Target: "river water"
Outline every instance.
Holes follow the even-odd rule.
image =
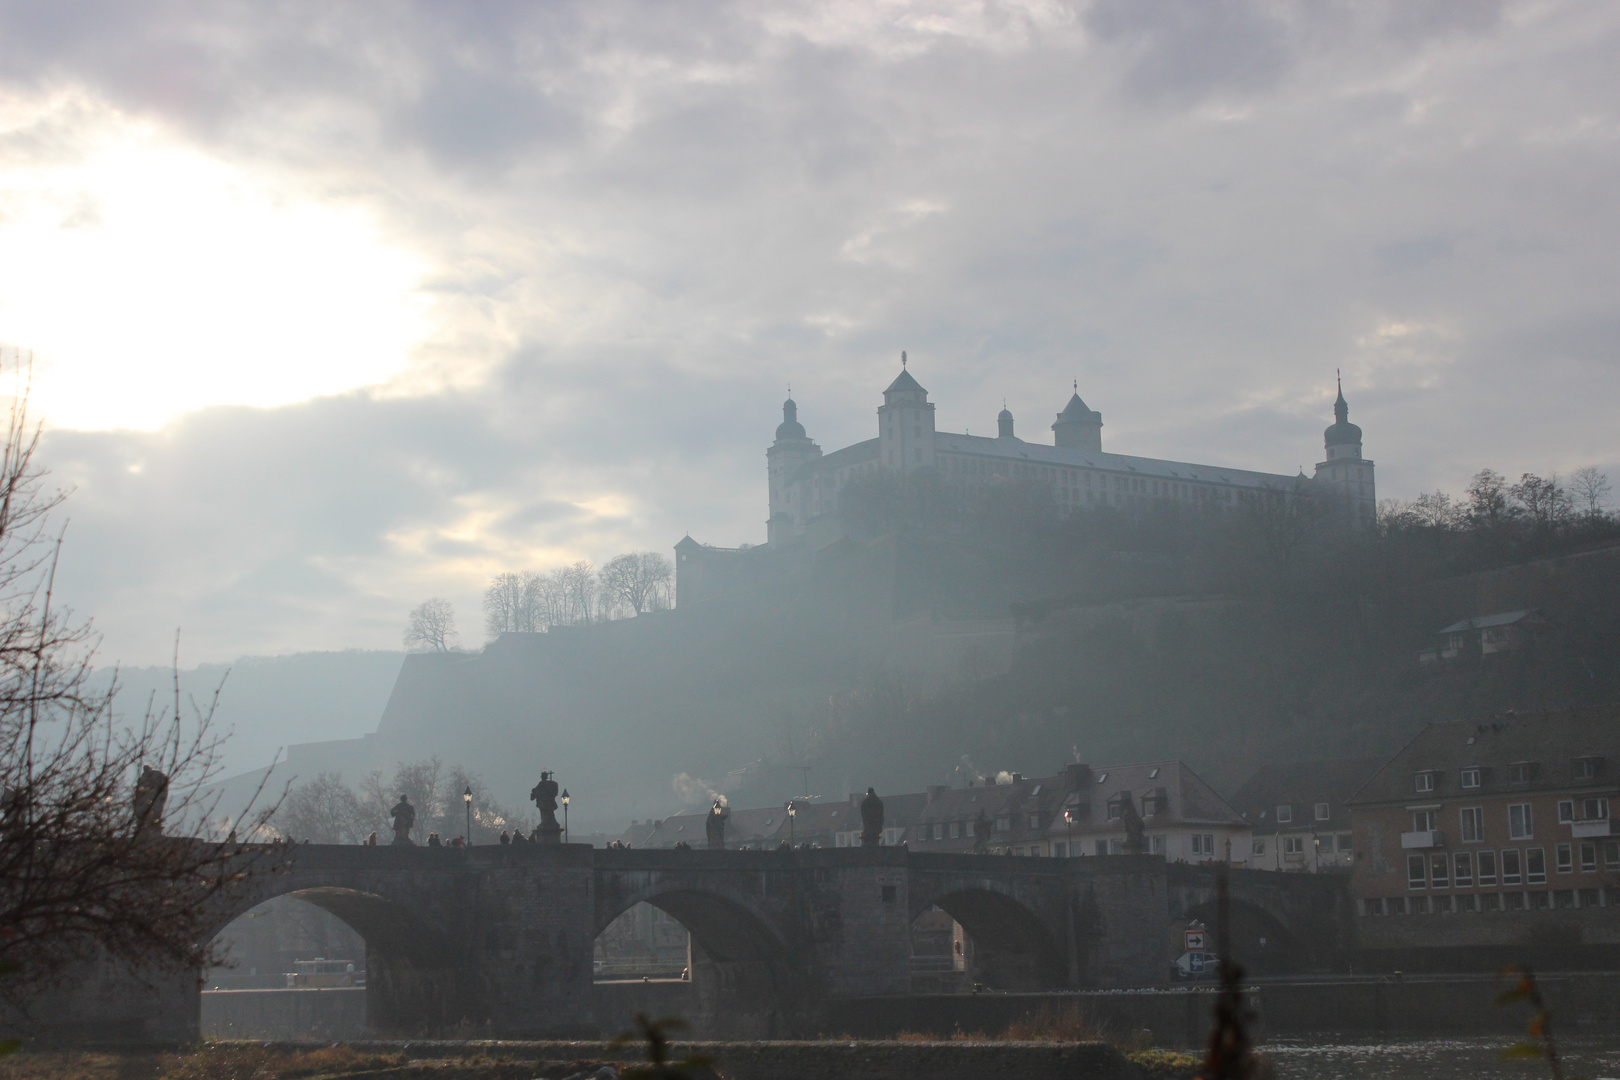
[[[1279,1038],[1267,1042],[1263,1049],[1276,1062],[1278,1080],[1478,1080],[1547,1077],[1549,1073],[1545,1061],[1503,1061],[1501,1051],[1518,1040],[1506,1038],[1415,1039],[1408,1041],[1353,1042],[1336,1036]],[[1559,1045],[1565,1077],[1582,1077],[1591,1080],[1620,1080],[1620,1032],[1612,1039],[1573,1039]]]

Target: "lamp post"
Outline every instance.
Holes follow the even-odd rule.
[[[794,847],[794,823],[796,815],[796,809],[794,801],[790,799],[786,808],[790,831],[790,848]]]
[[[466,845],[470,847],[472,843],[471,838],[471,830],[470,825],[473,794],[470,783],[466,788],[463,794],[463,798],[466,812],[466,828],[465,839]]]
[[[1064,811],[1064,817],[1066,825],[1067,841],[1066,851],[1069,857],[1074,857],[1072,836],[1073,812],[1072,807],[1066,807]]]
[[[564,843],[568,843],[568,820],[569,814],[570,796],[568,791],[565,788],[561,794],[560,801],[565,813],[564,832]]]

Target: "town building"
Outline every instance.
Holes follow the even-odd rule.
[[[1420,664],[1432,665],[1469,659],[1481,661],[1493,656],[1515,652],[1532,645],[1538,636],[1549,628],[1550,622],[1538,613],[1530,610],[1514,610],[1460,620],[1438,630],[1436,644],[1419,653]]]
[[[766,454],[769,491],[768,544],[775,548],[804,537],[828,542],[838,534],[832,522],[843,487],[861,477],[931,470],[953,488],[972,490],[1004,479],[1047,485],[1062,515],[1102,506],[1141,508],[1157,502],[1227,506],[1304,491],[1337,493],[1367,519],[1377,506],[1373,462],[1362,457],[1362,431],[1348,420],[1348,406],[1340,389],[1334,405],[1335,422],[1324,432],[1324,458],[1311,478],[1113,453],[1102,451],[1102,418],[1075,391],[1052,425],[1053,443],[1027,442],[1015,435],[1014,415],[1005,408],[998,415],[995,437],[940,431],[935,426],[935,404],[903,363],[903,369],[883,393],[876,437],[825,454],[808,435],[792,397],[783,403],[783,419]]]
[[[1349,872],[1353,864],[1352,828],[1348,801],[1385,762],[1383,757],[1305,762],[1262,766],[1234,794],[1229,802],[1253,830],[1248,862],[1249,868],[1296,872]]]
[[[1431,723],[1357,792],[1350,802],[1355,855],[1352,882],[1364,949],[1453,948],[1488,961],[1491,957],[1529,959],[1526,949],[1562,948],[1557,963],[1589,963],[1596,949],[1613,954],[1620,946],[1620,931],[1610,909],[1620,902],[1620,842],[1610,807],[1620,790],[1620,706],[1606,706]],[[1456,919],[1411,921],[1396,916],[1449,915]]]

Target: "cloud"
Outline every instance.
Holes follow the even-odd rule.
[[[1620,120],[1613,108],[1620,13],[1576,4],[1196,2],[828,3],[814,4],[560,3],[554,4],[0,5],[0,113],[4,153],[45,177],[90,159],[108,131],[208,165],[269,207],[363,226],[364,243],[339,244],[340,228],[300,233],[317,298],[272,281],[231,295],[278,330],[315,342],[317,309],[410,311],[414,324],[373,315],[350,326],[387,359],[346,367],[342,348],[307,383],[258,399],[276,372],[252,317],[207,336],[184,332],[185,298],[145,287],[150,325],[175,325],[174,347],[119,384],[53,369],[72,384],[47,453],[76,484],[69,592],[125,657],[161,661],[172,625],[184,625],[206,658],[334,645],[393,646],[404,611],[427,594],[452,596],[468,624],[485,574],[669,544],[686,532],[724,544],[762,539],[763,455],[789,381],[811,435],[829,450],[873,433],[872,409],[902,347],[938,403],[941,428],[985,431],[1006,396],[1026,438],[1039,435],[1078,379],[1113,449],[1279,470],[1315,462],[1337,367],[1388,495],[1462,483],[1479,466],[1544,472],[1620,461],[1604,402],[1620,388],[1611,332],[1619,234]],[[124,236],[116,181],[94,180],[61,199],[44,251],[70,251],[74,236]],[[113,312],[128,299],[91,271],[53,291],[64,311]],[[196,395],[167,419],[102,419],[164,380]],[[398,253],[385,274],[341,252]],[[66,314],[36,329],[40,342],[66,339]],[[242,256],[286,240],[245,232]]]

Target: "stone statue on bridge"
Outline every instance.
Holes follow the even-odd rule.
[[[415,846],[409,835],[415,823],[416,811],[406,795],[402,793],[399,800],[390,812],[392,818],[394,834],[393,844],[401,846]]]
[[[1126,832],[1124,847],[1124,854],[1148,854],[1149,846],[1145,833],[1144,822],[1135,808],[1134,801],[1129,793],[1124,793],[1121,809],[1121,820]]]
[[[860,839],[862,847],[875,847],[881,843],[884,821],[884,804],[873,787],[869,787],[867,792],[860,804],[860,811],[863,827]]]
[[[535,840],[540,843],[549,844],[560,844],[562,828],[556,819],[557,801],[559,786],[553,778],[555,773],[543,770],[541,779],[530,792],[529,797],[536,805],[541,815],[541,821],[536,830]]]
[[[974,853],[987,853],[993,826],[982,807],[973,823],[973,834],[974,840],[973,849]]]
[[[715,799],[705,821],[706,838],[710,849],[723,850],[725,846],[725,827],[730,815],[720,799]]]
[[[162,772],[149,766],[144,766],[135,786],[134,801],[135,833],[138,838],[161,836],[169,786],[169,777]]]

